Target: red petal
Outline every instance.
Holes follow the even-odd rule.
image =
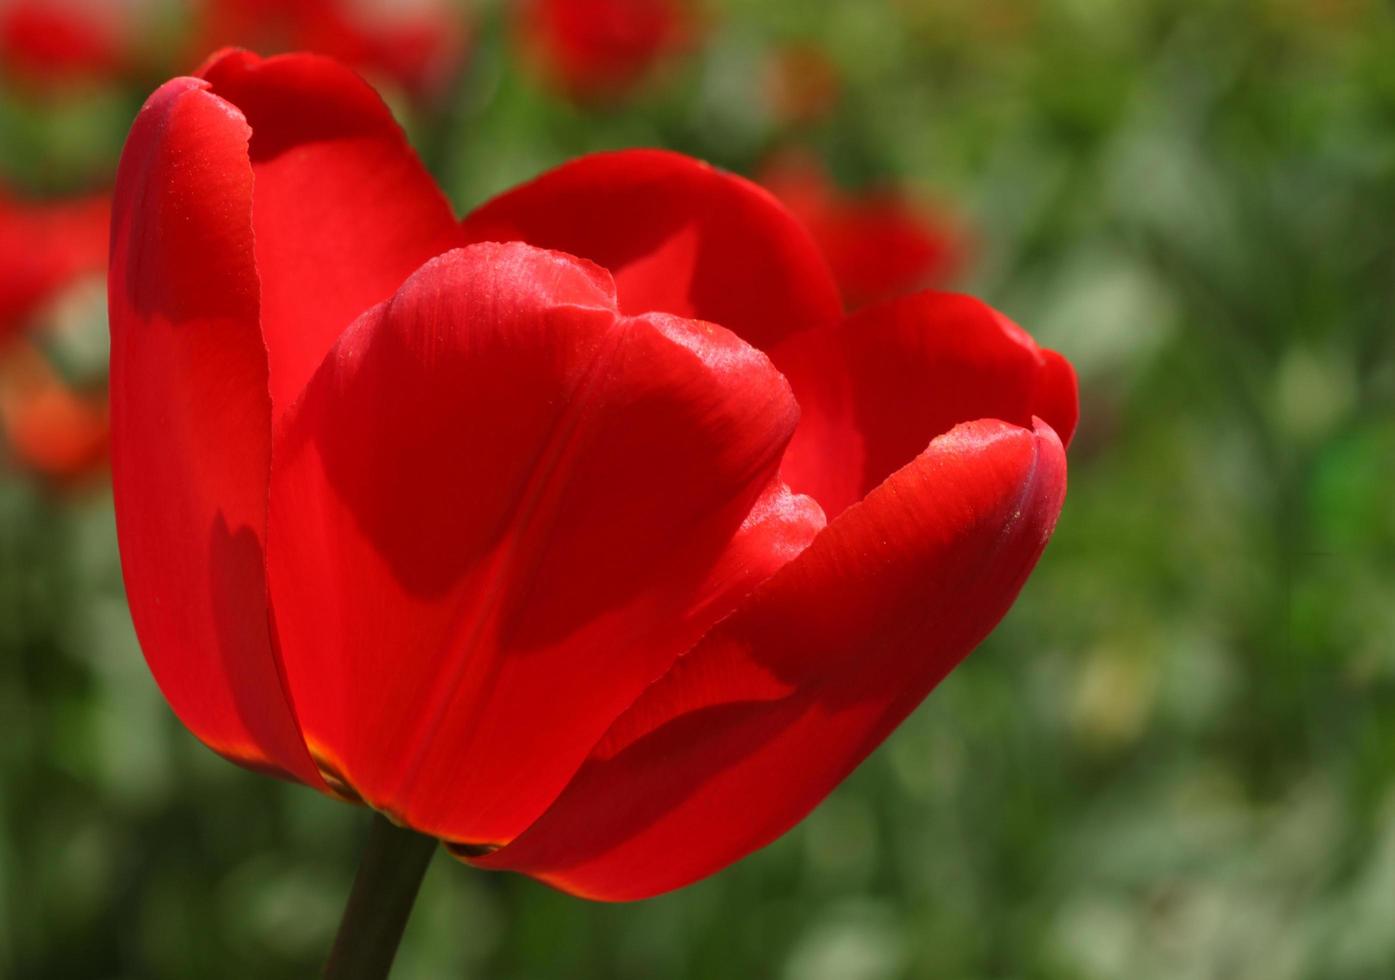
[[[835,328],[794,338],[773,355],[793,386],[802,411],[801,423],[785,462],[784,475],[794,489],[814,496],[832,518],[916,455],[931,439],[964,421],[992,417],[1027,427],[1035,415],[1044,418],[1068,443],[1077,419],[1076,383],[1071,365],[1055,352],[1040,349],[1025,332],[986,305],[965,295],[925,292],[866,309]]]
[[[112,467],[118,530],[129,605],[146,658],[168,700],[185,724],[214,749],[244,764],[279,771],[321,786],[286,699],[277,659],[269,641],[262,555],[270,429],[266,358],[257,322],[257,278],[253,260],[252,175],[247,156],[248,127],[236,109],[209,93],[205,82],[182,77],[165,84],[151,97],[133,125],[119,169],[114,204],[109,293],[111,328]]]
[[[288,677],[308,740],[356,793],[420,830],[458,840],[493,842],[511,837],[549,803],[609,723],[700,634],[812,538],[822,517],[813,504],[770,485],[798,413],[787,387],[765,357],[720,327],[659,315],[630,318],[617,314],[612,284],[603,270],[569,256],[514,244],[473,246],[435,259],[341,337],[278,437],[272,478],[269,568]]]
[[[592,898],[626,900],[650,896],[696,881],[775,839],[801,819],[859,763],[993,627],[1011,604],[1050,535],[1065,493],[1065,457],[1059,440],[1045,424],[1033,432],[994,420],[957,427],[843,515],[653,686],[618,720],[555,804],[515,842],[475,863],[530,873],[562,889]]]
[[[106,194],[55,202],[20,202],[0,190],[0,339],[24,326],[27,319],[55,294],[83,275],[100,272],[106,266],[111,203]]]
[[[365,310],[389,297],[420,264],[460,243],[450,206],[416,157],[380,97],[355,74],[327,58],[297,53],[263,60],[246,52],[229,52],[212,60],[203,72],[215,93],[239,108],[251,126],[250,152],[255,181],[255,250],[261,289],[261,327],[269,350],[272,400],[278,414],[295,398],[340,333]]]
[[[483,205],[463,222],[469,241],[521,241],[591,259],[614,274],[623,313],[661,311],[718,323],[765,351],[788,335],[836,321],[842,306],[829,271],[806,231],[764,190],[739,177],[678,154],[653,150],[633,150],[583,156]]]

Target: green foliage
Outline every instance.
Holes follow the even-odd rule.
[[[407,119],[413,136],[461,209],[581,151],[638,144],[670,145],[748,173],[772,147],[794,139],[818,147],[844,182],[896,176],[957,202],[978,229],[972,290],[1001,308],[1080,366],[1084,400],[1067,505],[1055,540],[1007,621],[868,763],[797,831],[729,871],[680,893],[628,907],[584,904],[522,878],[484,874],[439,857],[429,874],[394,976],[501,980],[1023,978],[1222,978],[1356,980],[1395,973],[1395,233],[1395,14],[1375,0],[1209,0],[1195,3],[996,0],[965,4],[726,0],[703,49],[624,107],[586,110],[558,102],[516,63],[495,15],[455,100]],[[0,500],[0,977],[307,977],[328,947],[367,823],[365,813],[232,768],[180,729],[144,669],[125,611],[107,496],[43,490],[6,471]],[[109,158],[134,105],[126,94],[54,114],[0,93],[0,171],[47,188],[90,182]],[[843,99],[828,121],[782,131],[764,93],[768,51],[791,41],[822,45],[844,76]]]

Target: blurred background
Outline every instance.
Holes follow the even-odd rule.
[[[1004,624],[853,777],[792,834],[726,872],[677,894],[626,907],[587,904],[520,877],[487,874],[438,856],[427,877],[394,977],[500,980],[1026,978],[1370,978],[1395,976],[1395,43],[1395,8],[1379,0],[978,0],[969,4],[911,0],[537,0],[531,3],[331,0],[0,0],[0,978],[285,978],[313,976],[331,940],[367,827],[367,813],[225,764],[179,727],[144,667],[124,603],[105,467],[104,197],[125,132],[143,99],[164,76],[193,70],[214,45],[320,49],[349,61],[380,85],[459,210],[583,151],[647,144],[683,150],[768,183],[808,223],[838,273],[849,306],[926,283],[979,294],[1077,364],[1084,402],[1065,513],[1042,563]]]

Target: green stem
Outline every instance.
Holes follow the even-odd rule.
[[[381,814],[375,814],[356,878],[324,971],[325,980],[386,980],[423,877],[438,844],[436,839],[396,826]]]

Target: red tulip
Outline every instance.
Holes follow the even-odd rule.
[[[268,51],[295,48],[318,51],[370,73],[380,74],[418,94],[431,92],[446,83],[465,55],[468,39],[467,23],[460,0],[202,0],[207,12],[198,45],[202,53],[231,43]]]
[[[945,283],[961,268],[965,251],[964,236],[946,215],[934,213],[910,200],[898,187],[880,187],[859,195],[847,195],[834,186],[816,160],[801,154],[786,154],[771,160],[760,179],[807,227],[824,254],[851,310],[915,289]]]
[[[841,322],[837,290],[808,235],[771,196],[748,182],[673,153],[635,150],[580,159],[487,204],[459,224],[372,90],[323,57],[229,55],[156,91],[134,124],[119,171],[111,268],[113,473],[122,557],[133,618],[152,672],[184,723],[223,756],[377,808],[483,867],[517,869],[583,896],[631,900],[691,883],[772,840],[804,816],[989,632],[1010,605],[1047,541],[1062,502],[1076,391],[1070,366],[976,300],[924,292]]]
[[[540,70],[569,96],[584,101],[599,101],[623,97],[644,80],[663,59],[689,45],[698,28],[690,0],[518,0],[519,28],[523,42]]]

